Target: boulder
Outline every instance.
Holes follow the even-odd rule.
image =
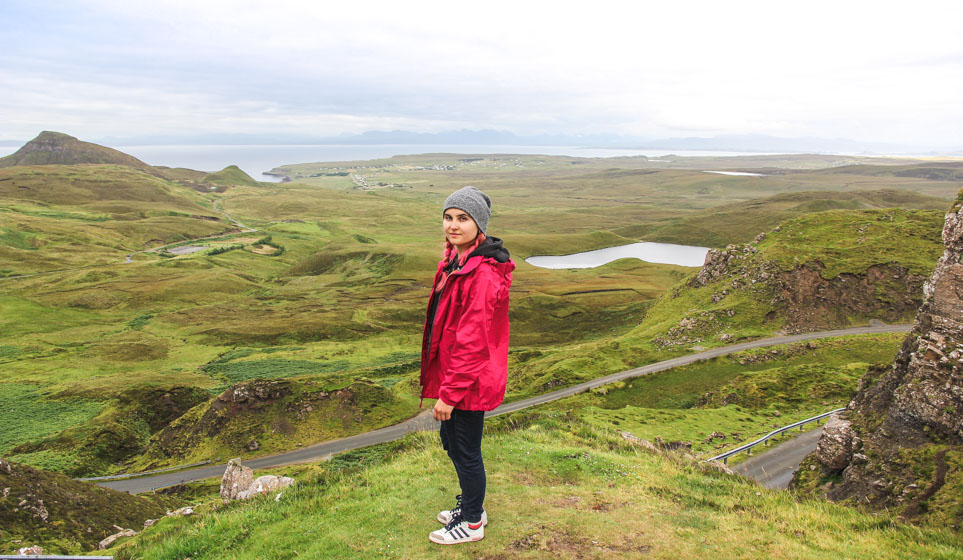
[[[18,555],[24,556],[33,555],[44,555],[44,550],[41,546],[37,545],[33,545],[31,546],[18,549]]]
[[[259,495],[261,495],[293,485],[295,482],[294,478],[271,475],[265,475],[256,479],[249,488],[239,493],[236,499],[244,500]]]
[[[840,471],[848,466],[852,460],[853,448],[853,439],[856,435],[851,426],[851,422],[833,415],[826,424],[816,447],[816,457],[826,468],[836,471]]]
[[[172,511],[167,511],[165,515],[169,517],[180,516],[188,516],[194,514],[193,507],[189,506]]]
[[[254,479],[252,469],[242,466],[240,458],[230,460],[221,481],[220,494],[225,503],[232,500],[242,500],[267,493],[293,485],[296,481],[292,478],[272,475],[265,475]]]
[[[113,544],[117,539],[124,537],[131,537],[136,535],[137,533],[131,529],[124,529],[119,532],[109,536],[102,540],[98,545],[98,549],[102,550],[107,548]]]
[[[240,458],[236,458],[229,461],[221,481],[220,490],[220,496],[226,502],[237,499],[239,494],[251,487],[254,481],[253,473],[252,469],[245,467],[241,464]]]

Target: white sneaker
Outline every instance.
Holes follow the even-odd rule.
[[[450,510],[444,510],[438,513],[437,520],[441,523],[446,525],[451,522],[455,515],[460,515],[462,506],[461,505],[461,494],[456,495],[456,506]],[[488,525],[487,512],[483,511],[481,519],[484,526]]]
[[[478,541],[484,539],[484,524],[482,520],[475,524],[470,524],[461,518],[460,514],[454,517],[444,528],[434,531],[429,534],[429,539],[433,542],[439,544],[447,545]]]

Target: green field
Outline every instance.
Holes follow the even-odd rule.
[[[504,239],[517,264],[512,291],[509,401],[698,350],[785,332],[911,320],[922,297],[921,284],[940,254],[942,217],[960,191],[961,163],[838,156],[760,156],[736,158],[609,158],[430,154],[371,161],[295,165],[279,170],[295,179],[284,183],[257,183],[231,166],[215,174],[114,163],[0,167],[0,417],[3,458],[77,476],[140,470],[201,460],[260,456],[389,425],[416,414],[421,331],[431,278],[442,247],[438,217],[446,194],[468,183],[485,190],[495,202],[488,232]],[[611,436],[622,429],[646,438],[689,442],[700,457],[718,453],[780,425],[846,404],[867,367],[892,361],[901,336],[842,339],[738,354],[607,387],[500,421],[490,445],[502,495],[493,495],[493,507],[511,511],[532,506],[533,517],[501,525],[508,532],[484,542],[483,554],[516,556],[663,553],[670,538],[684,557],[710,551],[704,535],[716,535],[716,551],[733,552],[739,538],[753,539],[763,525],[785,527],[757,542],[758,557],[805,556],[798,533],[851,557],[921,556],[954,558],[950,538],[814,501],[799,505],[736,480],[703,474],[689,464],[643,455]],[[401,483],[426,469],[438,477],[447,470],[427,436],[413,436],[394,447],[363,450],[302,471],[304,486],[278,505],[232,506],[195,520],[167,520],[137,544],[136,557],[218,557],[213,544],[229,539],[224,556],[275,554],[259,535],[280,524],[286,546],[307,553],[329,547],[345,557],[424,556],[424,543],[381,541],[360,548],[352,544],[366,528],[384,529],[373,495],[386,496],[389,504],[443,502],[452,491],[451,482],[430,488]],[[640,241],[692,244],[726,250],[727,265],[708,279],[696,279],[699,269],[622,259],[594,269],[546,270],[525,263],[527,256],[566,254]],[[339,526],[326,536],[289,531],[287,517],[307,506],[317,527]],[[264,388],[272,397],[235,407],[220,406],[239,388]],[[613,519],[637,518],[630,536],[612,540]],[[831,300],[799,299],[790,287],[799,284]],[[750,171],[764,176],[725,176],[712,170]],[[410,523],[427,533],[431,524],[411,516]]]
[[[760,255],[783,266],[820,260],[824,275],[864,272],[868,266],[891,261],[922,273],[938,256],[940,218],[959,188],[955,178],[893,160],[867,160],[858,173],[840,174],[833,158],[676,158],[659,164],[643,158],[588,159],[539,156],[458,156],[439,154],[344,164],[307,164],[287,169],[297,180],[286,183],[255,183],[230,168],[213,175],[163,168],[156,172],[111,164],[17,166],[0,169],[0,342],[5,384],[36,387],[51,406],[84,411],[90,402],[115,415],[123,391],[187,388],[215,396],[235,383],[267,378],[334,386],[367,379],[412,405],[427,288],[441,248],[437,219],[443,197],[462,184],[475,184],[495,200],[490,232],[505,239],[518,266],[513,287],[510,400],[688,352],[690,348],[657,343],[692,309],[738,312],[708,326],[702,346],[719,345],[722,332],[738,340],[771,334],[786,325],[778,307],[760,305],[760,295],[737,290],[720,304],[710,303],[714,288],[679,288],[697,269],[623,259],[592,270],[545,270],[528,265],[523,258],[537,254],[563,254],[643,240],[725,247],[771,232],[758,246]],[[75,456],[100,430],[89,414],[67,415],[41,431],[17,430],[6,445],[22,451],[12,459],[79,474]],[[286,446],[282,439],[253,453],[240,446],[197,446],[165,459],[153,452],[152,464],[175,463],[185,456],[257,455]],[[392,406],[338,432],[305,427],[303,434],[343,435],[415,415],[418,407]],[[138,466],[136,453],[81,463],[94,475]],[[718,168],[764,171],[765,177],[734,177],[703,172]],[[155,249],[199,244],[207,250],[178,256]],[[132,430],[143,453],[156,429]],[[223,211],[257,231],[237,232]],[[879,315],[853,313],[847,320],[857,325]],[[261,439],[274,441],[266,424]]]

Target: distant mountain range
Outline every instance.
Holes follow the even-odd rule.
[[[488,145],[567,146],[609,148],[673,150],[688,151],[692,150],[788,153],[902,154],[963,156],[963,148],[858,141],[840,138],[831,139],[814,137],[787,138],[756,134],[739,134],[699,137],[649,139],[615,134],[569,135],[518,135],[509,131],[489,130],[461,130],[433,133],[424,133],[400,130],[390,131],[370,131],[359,134],[328,137],[305,135],[281,134],[272,135],[256,134],[147,135],[102,138],[95,140],[100,144],[115,146],[156,145],[365,145],[390,144],[413,145]],[[0,146],[19,146],[23,141],[0,140]]]

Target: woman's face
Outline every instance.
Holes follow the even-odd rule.
[[[457,248],[464,248],[471,244],[475,239],[478,233],[478,228],[471,216],[462,210],[455,208],[450,208],[445,210],[443,217],[443,229],[447,239],[451,244]]]

